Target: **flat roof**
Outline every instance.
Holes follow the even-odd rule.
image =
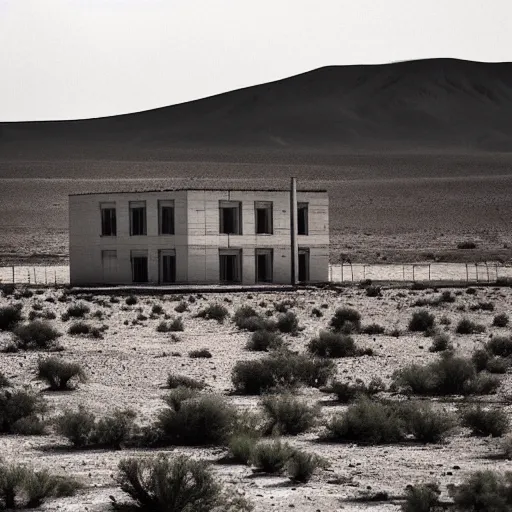
[[[70,194],[67,196],[105,195],[103,194],[134,194],[145,193],[168,192],[188,191],[229,192],[289,192],[289,189],[278,189],[274,188],[264,189],[254,189],[246,188],[248,189],[218,188],[175,188],[173,189],[154,189],[142,190],[120,191],[89,192]],[[327,189],[297,189],[297,192],[316,193],[327,193]]]

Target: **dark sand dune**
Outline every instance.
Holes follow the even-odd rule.
[[[326,158],[353,152],[467,152],[494,151],[507,152],[512,150],[512,63],[481,63],[448,59],[435,59],[371,66],[342,66],[322,68],[283,80],[239,90],[193,102],[134,114],[82,121],[20,123],[0,123],[0,158],[40,159],[57,158],[73,159],[202,160],[310,162],[329,163]]]

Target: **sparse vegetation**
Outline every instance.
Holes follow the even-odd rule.
[[[485,436],[500,437],[507,433],[509,427],[508,418],[505,412],[499,409],[484,409],[479,406],[476,407],[468,408],[461,413],[462,424],[466,427],[470,428],[473,435],[478,436]]]
[[[377,335],[384,334],[386,329],[382,326],[378,324],[374,323],[361,327],[361,332],[365,334],[372,335]]]
[[[512,338],[505,336],[493,336],[487,344],[486,347],[489,352],[496,356],[507,357],[512,356]]]
[[[467,318],[462,318],[458,323],[456,327],[456,333],[465,335],[470,334],[477,334],[485,332],[485,326],[476,323]]]
[[[26,350],[35,349],[49,349],[54,347],[54,342],[60,335],[60,333],[48,323],[38,320],[36,320],[31,322],[19,325],[14,329],[15,339],[15,344],[18,349]]]
[[[508,315],[504,313],[496,314],[493,320],[493,326],[498,327],[506,327],[509,323],[509,319]]]
[[[191,389],[196,389],[200,390],[205,388],[205,383],[186,376],[170,373],[167,379],[167,387],[172,389],[177,388],[181,386]]]
[[[121,488],[134,501],[136,510],[159,512],[249,512],[253,509],[247,501],[231,492],[225,491],[217,481],[216,477],[204,461],[197,461],[182,455],[172,457],[162,455],[152,458],[131,458],[120,460],[119,467],[118,482]]]
[[[486,512],[508,512],[512,506],[512,480],[510,472],[503,475],[490,471],[479,471],[469,476],[461,485],[457,487],[453,493],[454,502],[457,510],[463,511]]]
[[[287,333],[294,334],[298,332],[299,328],[299,324],[298,319],[295,313],[290,311],[285,312],[287,313],[281,313],[278,317],[276,325],[278,330],[283,333]]]
[[[321,390],[325,392],[335,394],[338,402],[343,403],[348,403],[352,402],[362,395],[371,397],[380,392],[385,390],[385,386],[383,382],[380,378],[373,378],[368,385],[361,381],[353,383],[337,381],[333,381],[331,385]]]
[[[212,356],[211,352],[208,349],[204,348],[203,349],[193,350],[189,352],[189,357],[192,358],[211,358]]]
[[[278,349],[283,346],[283,340],[280,335],[272,331],[264,330],[258,330],[253,332],[249,340],[246,345],[246,349],[254,351],[266,351]]]
[[[307,483],[312,477],[317,468],[327,466],[326,461],[315,454],[308,453],[300,450],[294,450],[286,465],[286,469],[288,477],[294,484]]]
[[[136,296],[132,295],[129,295],[125,300],[125,304],[129,306],[131,306],[137,304],[138,300]]]
[[[223,305],[219,304],[210,304],[205,308],[199,311],[196,316],[202,318],[209,320],[213,319],[219,323],[223,323],[225,319],[229,316],[229,312]]]
[[[424,332],[429,330],[433,328],[435,324],[435,319],[434,315],[430,313],[426,310],[420,310],[414,312],[411,319],[409,323],[409,330],[413,332]]]
[[[349,308],[340,308],[336,310],[334,315],[330,322],[332,329],[336,331],[349,332],[356,332],[360,330],[361,324],[361,316],[359,312],[353,309]]]
[[[21,304],[14,304],[16,305],[11,305],[0,308],[0,330],[9,331],[13,330],[22,320],[22,308]]]
[[[310,406],[305,402],[290,394],[286,394],[269,395],[263,398],[260,403],[268,420],[267,431],[273,434],[284,435],[295,435],[305,432],[315,425],[317,419],[320,413],[320,409],[316,406]]]
[[[323,330],[319,334],[316,338],[314,338],[309,342],[308,347],[309,352],[315,355],[322,357],[338,358],[345,357],[351,357],[357,355],[357,348],[354,340],[351,336]]]
[[[88,323],[81,321],[73,323],[68,330],[68,334],[73,335],[86,335],[90,334],[91,330],[91,326]]]
[[[87,314],[90,312],[90,308],[86,304],[80,303],[76,303],[71,305],[67,308],[67,315],[72,318],[82,318]]]
[[[405,491],[405,502],[401,507],[402,512],[441,512],[442,509],[440,505],[439,498],[441,492],[437,484],[432,483],[430,484],[426,484],[414,486],[408,486]]]
[[[10,390],[4,389],[0,389],[0,433],[11,433],[42,434],[44,430],[44,424],[41,420],[41,416],[47,411],[47,405],[45,400],[40,396],[28,391],[21,389]]]
[[[56,357],[49,357],[49,358],[38,360],[38,372],[37,377],[47,383],[52,391],[62,391],[71,389],[70,381],[85,382],[86,378],[85,374],[81,366],[77,363],[66,362]]]
[[[278,474],[283,472],[287,464],[294,452],[293,448],[289,444],[281,442],[280,440],[265,441],[267,440],[258,442],[253,450],[251,461],[257,471],[270,474]]]
[[[432,344],[430,348],[430,352],[441,352],[447,350],[451,348],[450,340],[450,336],[446,333],[439,333],[434,336]]]

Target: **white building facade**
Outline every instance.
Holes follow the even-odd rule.
[[[209,190],[187,189],[183,190],[81,194],[69,196],[69,223],[70,279],[72,285],[183,284],[290,284],[292,280],[292,239],[291,220],[292,204],[290,190]],[[314,190],[298,190],[297,196],[296,240],[298,245],[297,276],[300,282],[328,282],[329,234],[328,196],[326,191]]]

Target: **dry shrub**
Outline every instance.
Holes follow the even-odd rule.
[[[466,409],[466,410],[461,413],[462,425],[471,429],[473,435],[478,436],[485,436],[500,437],[508,432],[509,424],[507,415],[504,411],[497,409],[484,409],[479,406]]]
[[[319,333],[318,337],[314,338],[309,342],[308,347],[309,352],[315,355],[322,357],[338,358],[345,357],[351,357],[357,355],[357,348],[354,340],[351,336],[324,330]]]
[[[21,322],[22,318],[22,308],[21,304],[16,304],[14,305],[10,305],[0,308],[0,330],[11,331]]]
[[[409,330],[415,332],[424,332],[429,330],[433,328],[435,324],[435,319],[434,315],[430,313],[426,310],[420,310],[414,312],[409,323]]]
[[[330,322],[330,326],[336,331],[344,331],[348,330],[349,332],[354,331],[356,332],[360,330],[361,324],[361,316],[359,312],[353,309],[349,308],[338,308],[335,313]]]
[[[219,304],[209,304],[207,307],[198,312],[196,316],[200,318],[217,320],[218,323],[224,323],[225,318],[229,316],[229,312],[223,305]]]
[[[246,347],[248,350],[257,351],[266,351],[280,349],[283,345],[283,339],[277,333],[264,329],[260,330],[253,332],[249,341],[247,342]]]
[[[81,366],[77,363],[66,362],[56,357],[49,357],[49,358],[38,360],[38,379],[46,381],[52,391],[62,391],[71,389],[70,382],[73,379],[80,382],[85,382],[86,378],[85,374]]]
[[[47,410],[47,405],[45,400],[40,396],[28,391],[21,389],[16,390],[0,390],[0,433],[40,434],[43,433],[44,425],[40,418]],[[24,426],[27,430],[25,432]]]
[[[19,325],[14,329],[15,339],[15,344],[17,348],[22,350],[39,349],[49,349],[55,347],[54,342],[61,334],[48,323],[38,320],[36,320],[28,323]]]

